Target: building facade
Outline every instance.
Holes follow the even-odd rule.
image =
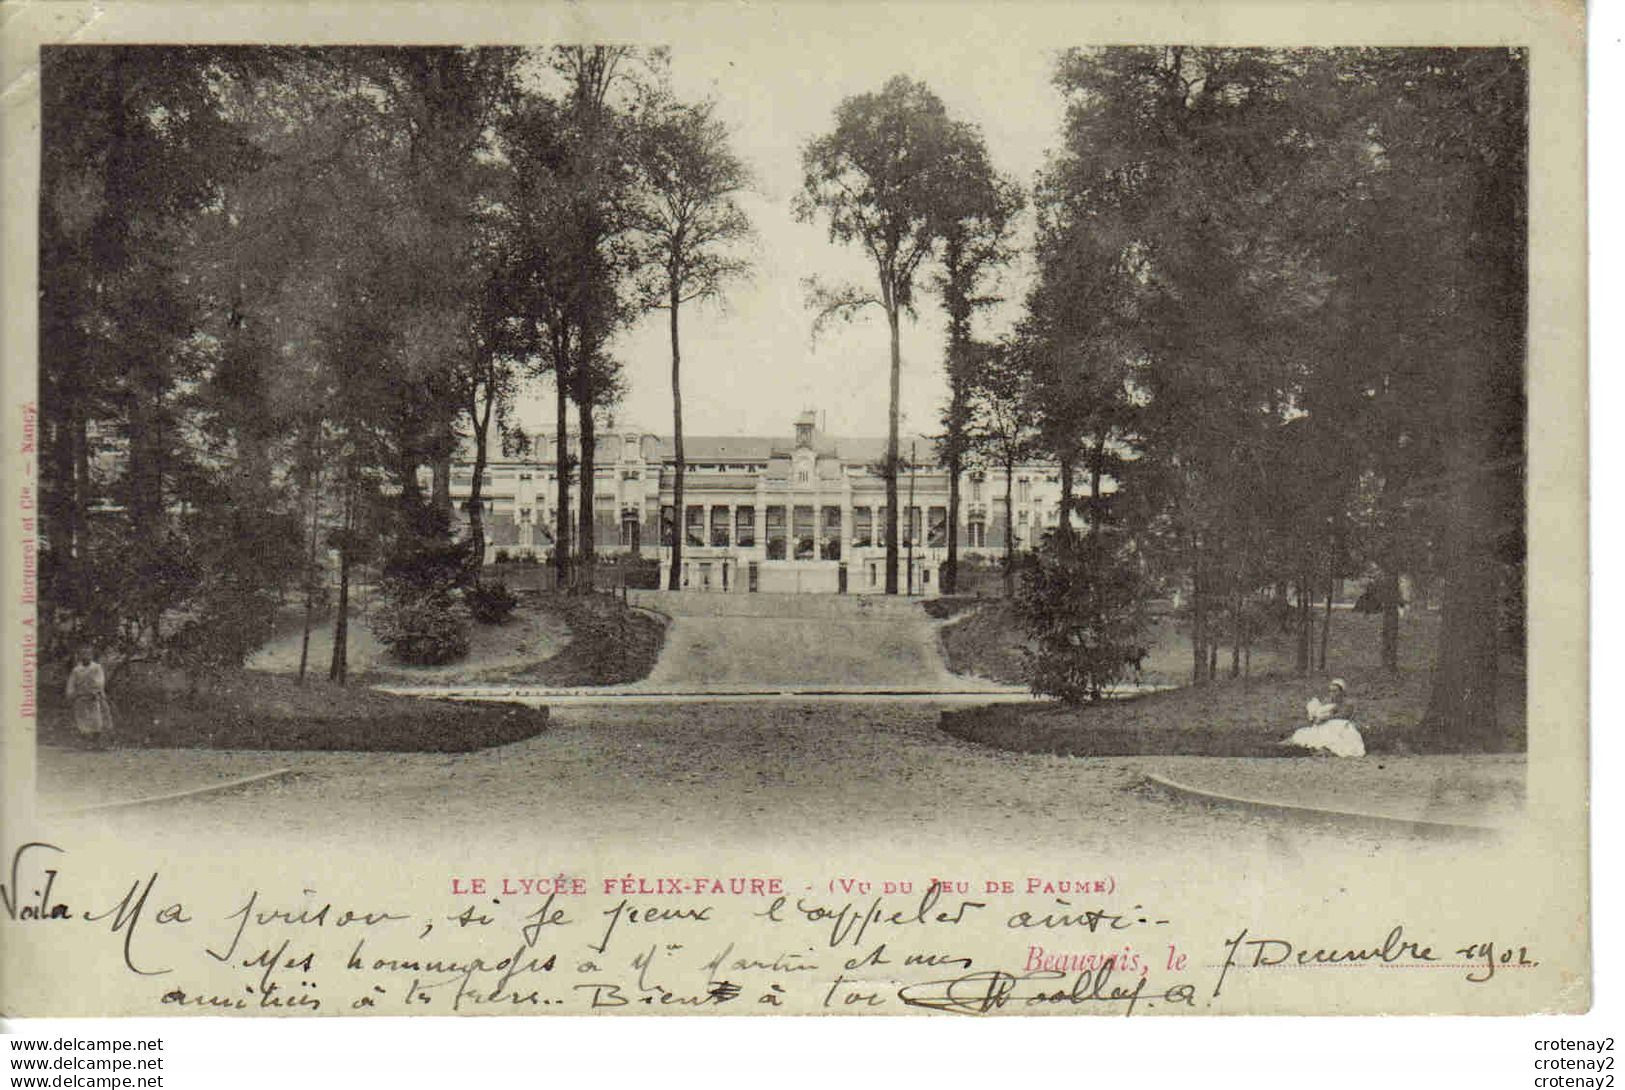
[[[671,439],[631,430],[606,430],[596,444],[593,489],[595,550],[659,557],[662,587],[668,585],[673,534],[683,534],[681,585],[689,590],[718,593],[783,592],[879,593],[885,590],[885,439],[831,437],[821,433],[813,412],[803,412],[784,437],[686,437],[683,510],[675,509],[675,450]],[[487,563],[502,555],[546,558],[560,538],[553,445],[543,436],[532,459],[490,459],[482,486]],[[949,479],[936,460],[935,441],[917,436],[900,442],[899,588],[914,594],[935,595],[946,556]],[[962,475],[959,553],[966,558],[1002,556],[1005,546],[1005,473],[976,470]],[[1010,487],[1015,545],[1025,549],[1059,523],[1059,472],[1053,464],[1034,463],[1017,466]],[[472,462],[453,466],[451,484],[454,506],[466,517],[472,482]],[[573,533],[580,495],[572,473],[571,506],[562,533]]]

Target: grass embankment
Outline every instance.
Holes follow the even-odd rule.
[[[1304,705],[1333,675],[1346,678],[1357,706],[1357,721],[1370,753],[1431,753],[1448,751],[1449,745],[1421,734],[1418,726],[1427,705],[1439,616],[1414,610],[1401,623],[1401,671],[1392,675],[1378,666],[1380,618],[1339,609],[1332,615],[1326,669],[1306,678],[1294,675],[1291,634],[1275,634],[1253,649],[1251,676],[1222,678],[1203,686],[1189,686],[1191,648],[1174,623],[1163,619],[1152,632],[1142,680],[1150,684],[1178,684],[1186,687],[1071,709],[1059,704],[1007,705],[943,712],[941,728],[957,737],[1010,750],[1077,756],[1178,755],[1221,756],[1297,756],[1300,752],[1277,744],[1305,721]],[[951,670],[1014,683],[1027,682],[1024,641],[1005,603],[996,603],[942,630],[942,645]],[[1502,738],[1490,748],[1498,752],[1521,752],[1525,747],[1525,680],[1521,662],[1504,661],[1499,700]],[[1220,673],[1228,674],[1228,647],[1220,655]]]
[[[527,594],[515,616],[503,625],[473,625],[470,654],[462,662],[438,667],[413,667],[394,662],[369,634],[363,617],[352,618],[352,682],[344,687],[322,677],[332,641],[330,623],[318,634],[305,684],[296,682],[299,629],[292,626],[254,660],[256,669],[218,671],[195,681],[178,672],[136,666],[115,679],[108,691],[114,710],[113,746],[143,748],[415,752],[468,752],[523,740],[546,730],[548,709],[495,703],[430,700],[375,691],[367,686],[382,681],[440,685],[514,682],[553,686],[599,686],[635,681],[649,674],[662,646],[666,629],[661,620],[608,595],[574,596]],[[60,695],[61,683],[41,681],[41,738],[49,744],[81,745]]]
[[[433,666],[416,666],[399,662],[370,632],[365,611],[352,614],[347,651],[351,677],[361,682],[442,686],[521,683],[552,686],[600,686],[635,681],[649,674],[664,642],[664,625],[658,617],[631,608],[610,594],[576,596],[547,592],[521,592],[517,609],[502,625],[471,624],[469,651],[460,661]],[[289,676],[297,673],[302,630],[297,618],[285,618],[280,634],[248,661],[253,670]],[[309,660],[313,671],[323,672],[332,652],[333,624],[326,618],[312,632]]]
[[[611,594],[575,596],[550,593],[526,598],[520,608],[554,611],[562,616],[569,629],[570,641],[556,654],[542,662],[507,672],[502,679],[556,687],[616,685],[640,680],[650,673],[665,642],[666,624],[659,617],[627,605]]]
[[[223,670],[193,682],[176,672],[133,668],[108,688],[116,725],[110,743],[118,747],[460,753],[502,745],[535,736],[547,728],[548,709],[499,704],[437,701],[377,692],[355,683],[344,687],[312,676],[301,686],[294,679],[247,670]],[[41,704],[41,738],[48,743],[80,745],[60,697]]]

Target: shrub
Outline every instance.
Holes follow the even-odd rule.
[[[500,547],[495,550],[494,559],[494,564],[504,564],[510,561],[510,553],[505,547]]]
[[[469,626],[448,594],[439,593],[420,593],[405,585],[395,584],[388,588],[371,622],[374,635],[402,662],[414,665],[439,665],[459,659],[467,654],[469,647]]]
[[[1108,539],[1095,548],[1051,542],[1025,560],[1014,605],[1018,621],[1036,646],[1030,653],[1032,690],[1036,693],[1055,696],[1068,703],[1100,699],[1106,688],[1135,674],[1147,652],[1143,640],[1147,620],[1144,605],[1150,592],[1131,546]]]
[[[463,600],[475,622],[487,625],[498,625],[503,623],[511,616],[519,601],[506,584],[499,580],[477,581],[463,590]]]
[[[445,595],[465,581],[471,565],[471,556],[466,542],[412,542],[410,548],[401,550],[387,559],[383,567],[382,578],[387,584],[404,588],[408,595]]]

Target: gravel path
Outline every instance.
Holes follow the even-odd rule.
[[[661,657],[649,677],[627,689],[633,691],[768,689],[778,687],[829,689],[999,689],[996,684],[950,674],[940,652],[937,633],[941,623],[927,616],[915,600],[853,596],[742,594],[677,594],[643,591],[634,596],[635,603],[671,617]]]
[[[1340,760],[1328,758],[1255,759],[1163,758],[1146,762],[1148,768],[1184,786],[1240,798],[1405,819],[1502,827],[1515,823],[1524,809],[1526,760],[1522,755],[1453,756],[1437,755]]]
[[[1141,854],[1246,856],[1288,848],[1293,854],[1335,847],[1374,855],[1392,840],[1185,803],[1140,788],[1147,759],[1082,759],[1006,753],[957,741],[939,732],[932,705],[801,702],[576,707],[557,710],[549,733],[515,745],[468,755],[374,754],[300,754],[294,778],[120,815],[120,828],[182,847],[201,829],[244,844],[265,840],[309,847],[371,845],[382,851],[453,851],[457,845],[635,845],[650,852],[721,848],[843,856],[882,849],[927,858],[1045,852],[1062,859],[1119,858]],[[239,776],[265,755],[218,755],[240,761]]]
[[[201,750],[123,749],[93,752],[55,747],[41,747],[38,763],[37,804],[41,811],[48,812],[134,800],[207,787],[280,768],[298,765],[304,755],[295,753],[250,753]]]

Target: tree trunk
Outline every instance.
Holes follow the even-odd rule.
[[[1391,499],[1395,489],[1394,473],[1385,474],[1380,505],[1384,537],[1379,564],[1379,576],[1376,586],[1382,599],[1382,619],[1380,649],[1381,666],[1389,672],[1398,672],[1399,612],[1400,583],[1398,537],[1399,533],[1397,504]]]
[[[1060,493],[1060,506],[1057,537],[1063,547],[1069,550],[1073,542],[1073,536],[1070,515],[1074,505],[1075,471],[1075,457],[1073,449],[1070,444],[1066,444],[1059,459]]]
[[[449,458],[436,458],[432,466],[432,478],[431,501],[436,510],[449,515],[453,510],[450,485],[451,477],[451,462]]]
[[[1501,569],[1493,548],[1497,532],[1492,472],[1484,450],[1471,434],[1473,426],[1464,423],[1463,434],[1453,437],[1445,465],[1448,491],[1444,516],[1444,572],[1443,615],[1429,701],[1422,729],[1450,749],[1484,750],[1497,748],[1501,741],[1497,705]],[[1457,378],[1460,384],[1483,382],[1483,378]],[[1475,361],[1458,364],[1459,370],[1473,371]],[[1465,403],[1472,394],[1461,394],[1460,402]],[[1489,439],[1479,437],[1485,448]]]
[[[1005,598],[1013,597],[1014,579],[1014,537],[1013,484],[1014,458],[1007,456],[1005,462],[1006,489],[1005,494],[1005,547],[1003,579]]]
[[[595,397],[590,389],[583,389],[586,396],[578,398],[577,407],[580,452],[579,457],[578,496],[579,519],[575,589],[580,592],[590,592],[595,586],[595,544],[596,530],[594,518],[595,492],[595,429],[593,415]],[[586,387],[589,381],[584,379],[581,386]],[[582,371],[587,370],[583,360]]]
[[[1390,567],[1382,573],[1378,585],[1384,598],[1381,634],[1381,666],[1389,672],[1397,672],[1399,668],[1398,659],[1399,634],[1400,584],[1398,573]]]
[[[482,406],[470,405],[470,414],[475,448],[469,497],[467,503],[469,522],[468,538],[470,549],[469,563],[476,573],[483,568],[486,544],[486,537],[483,519],[483,477],[487,463],[487,446],[495,393],[494,387],[486,384]]]
[[[1327,670],[1327,653],[1332,613],[1332,607],[1335,588],[1335,563],[1329,563],[1327,575],[1325,608],[1322,621],[1318,663],[1318,668],[1322,671]]]
[[[1203,684],[1207,658],[1205,644],[1206,630],[1204,577],[1200,536],[1193,532],[1191,539],[1192,600],[1191,634],[1193,661],[1192,679],[1194,684]]]
[[[674,591],[681,590],[682,549],[684,542],[684,499],[686,468],[684,441],[680,376],[679,308],[680,301],[679,286],[674,277],[669,277],[670,336],[672,357],[671,380],[673,413],[674,459],[672,539],[667,589]]]
[[[1326,552],[1326,613],[1321,619],[1321,653],[1319,653],[1319,668],[1326,669],[1326,645],[1331,639],[1331,599],[1337,589],[1337,538],[1332,538],[1328,543],[1328,552]]]
[[[1517,99],[1489,119],[1474,137],[1474,162],[1466,223],[1468,268],[1479,280],[1470,286],[1463,328],[1468,332],[1458,350],[1447,358],[1446,495],[1443,514],[1443,567],[1447,580],[1437,662],[1422,731],[1452,749],[1496,749],[1505,743],[1497,716],[1498,660],[1501,637],[1502,563],[1523,553],[1526,404],[1523,399],[1528,328],[1526,76],[1521,66],[1504,83]]]
[[[564,347],[555,333],[554,342],[556,400],[556,434],[555,449],[556,471],[556,505],[554,554],[555,590],[562,591],[568,588],[571,574],[570,555],[570,534],[571,514],[569,478],[571,469],[568,436],[568,396],[567,365],[564,359]]]
[[[310,637],[313,621],[315,592],[318,584],[318,573],[320,518],[320,493],[321,481],[319,432],[312,445],[311,472],[307,498],[310,511],[307,561],[304,583],[304,609],[302,625],[300,662],[297,683],[303,685],[308,667]]]
[[[949,477],[949,493],[946,558],[939,577],[941,594],[949,595],[957,593],[958,531],[962,507],[960,485],[963,460],[959,444],[963,441],[950,434],[946,440],[949,446],[947,470]]]
[[[898,475],[900,428],[900,314],[894,286],[882,276],[883,300],[888,318],[890,342],[889,405],[888,436],[885,472],[886,492],[885,549],[885,594],[895,595],[899,592]]]
[[[1311,632],[1310,577],[1301,572],[1296,586],[1297,594],[1297,624],[1296,673],[1300,676],[1308,676],[1311,664]]]
[[[1089,527],[1092,538],[1098,538],[1103,527],[1105,515],[1103,487],[1103,478],[1105,447],[1105,436],[1103,431],[1095,440],[1091,451],[1090,468],[1090,504]]]
[[[332,654],[330,662],[329,679],[341,685],[347,684],[347,664],[348,607],[351,547],[350,537],[353,531],[353,510],[354,500],[351,482],[347,480],[344,490],[344,519],[339,551],[340,557],[339,590],[336,608]]]
[[[68,513],[69,541],[69,555],[81,555],[87,528],[87,512],[92,499],[93,488],[90,471],[90,448],[87,423],[83,405],[76,402],[71,438],[73,445],[73,485]]]
[[[1235,678],[1241,675],[1241,653],[1244,636],[1243,609],[1243,599],[1238,580],[1232,596],[1232,611],[1233,631],[1230,667],[1230,677]]]

